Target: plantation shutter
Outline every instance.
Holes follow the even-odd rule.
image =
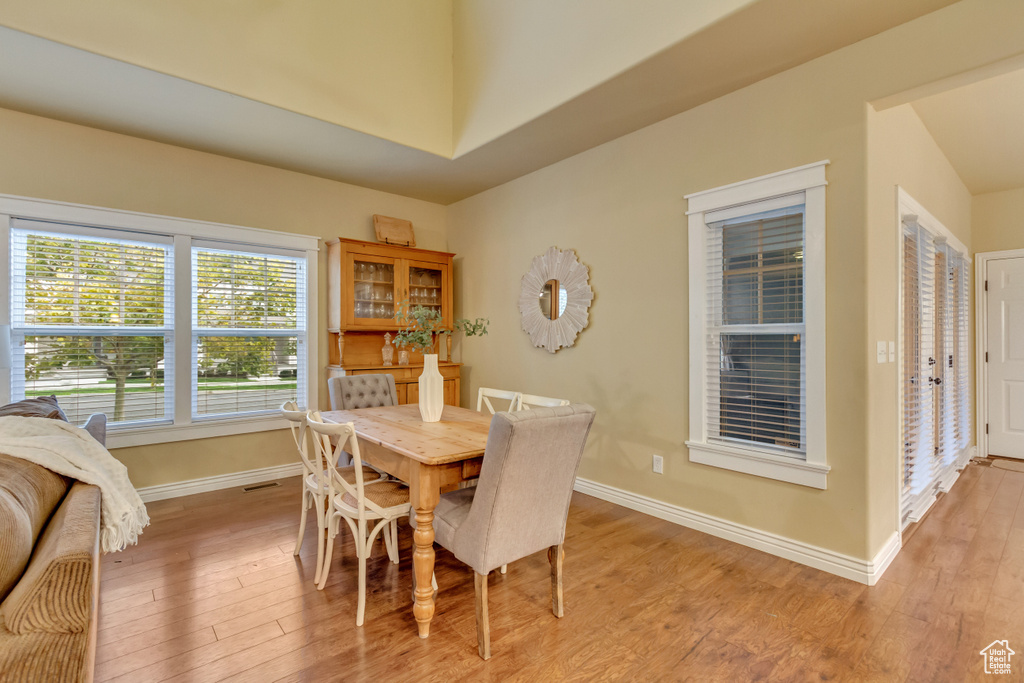
[[[904,408],[904,474],[901,506],[905,519],[916,522],[927,507],[931,493],[930,487],[934,479],[934,408],[931,375],[934,346],[934,269],[935,257],[934,242],[915,222],[904,227],[904,357],[903,380]]]
[[[277,410],[284,401],[298,399],[301,404],[306,395],[305,376],[307,339],[306,302],[306,254],[231,249],[197,242],[192,248],[193,316],[192,362],[194,382],[192,392],[192,412],[194,417],[243,415]]]
[[[969,454],[971,420],[970,413],[968,298],[969,262],[953,248],[911,219],[904,226],[903,279],[903,363],[902,372],[904,449],[901,506],[904,525],[919,520],[933,500],[937,490],[943,490],[963,466]]]
[[[71,423],[81,424],[94,412],[106,413],[111,424],[173,421],[173,386],[163,378],[173,376],[174,269],[172,239],[166,236],[14,218],[11,223],[12,293],[12,398],[17,399],[54,393]]]
[[[711,441],[770,448],[783,454],[803,458],[806,452],[806,381],[804,339],[804,210],[802,194],[708,213],[705,218],[707,227],[707,332],[706,375],[707,437]]]

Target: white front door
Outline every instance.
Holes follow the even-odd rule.
[[[987,268],[987,316],[988,320],[987,339],[988,361],[987,365],[989,454],[1024,459],[1024,258],[989,260]]]

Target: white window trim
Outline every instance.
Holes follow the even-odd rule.
[[[307,382],[305,402],[307,406],[318,407],[318,262],[319,238],[307,235],[83,205],[0,194],[0,405],[11,400],[10,328],[11,318],[10,228],[13,217],[116,229],[124,232],[151,233],[174,236],[176,269],[175,276],[175,350],[187,350],[191,341],[191,270],[180,265],[190,262],[192,240],[217,240],[239,247],[273,248],[305,252],[307,263]],[[192,420],[190,392],[181,388],[191,386],[191,363],[175,363],[175,421],[171,425],[111,426],[107,434],[107,447],[117,448],[248,433],[288,428],[287,421],[273,413],[243,417]]]
[[[688,203],[689,258],[690,438],[687,442],[689,461],[825,490],[830,467],[827,463],[825,349],[825,170],[829,160],[819,162],[684,196]],[[707,214],[743,205],[803,192],[805,210],[804,307],[806,382],[806,460],[751,446],[735,446],[707,442],[707,423],[705,349],[707,299],[705,290]]]

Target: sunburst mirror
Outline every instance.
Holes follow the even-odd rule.
[[[589,284],[589,267],[579,262],[574,250],[562,250],[552,246],[542,255],[535,257],[528,272],[522,278],[519,306],[523,330],[528,333],[534,346],[544,348],[552,354],[561,348],[572,346],[578,334],[589,324],[589,308],[593,300],[593,292]]]

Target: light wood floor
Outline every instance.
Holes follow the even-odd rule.
[[[354,627],[356,564],[349,539],[338,548],[326,590],[313,588],[314,537],[310,527],[300,557],[292,556],[298,521],[299,478],[281,480],[281,487],[248,493],[232,489],[149,504],[152,523],[136,548],[104,557],[96,681],[150,681],[513,680],[694,680],[698,681],[879,680],[907,681],[1024,680],[1024,474],[971,464],[951,492],[939,501],[877,586],[871,588],[581,495],[575,494],[568,521],[565,568],[565,617],[557,621],[550,612],[549,571],[544,552],[510,566],[507,576],[492,575],[489,587],[493,659],[484,663],[476,654],[472,572],[442,549],[437,554],[438,605],[429,640],[419,640],[411,611],[411,531],[401,526],[401,565],[390,565],[379,543],[369,567],[366,625]],[[996,639],[1008,638],[1017,654],[1013,677],[984,676],[979,650]]]

